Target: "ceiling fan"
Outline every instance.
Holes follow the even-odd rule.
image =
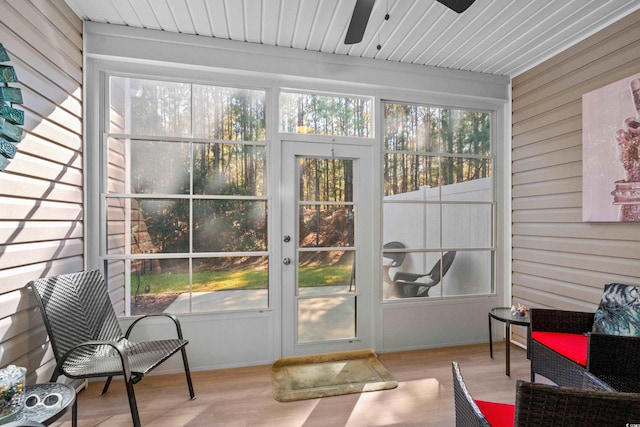
[[[355,44],[361,42],[374,4],[376,0],[356,0],[356,2],[349,27],[344,42],[346,44]],[[475,0],[436,0],[440,3],[458,13],[462,13],[473,4]]]

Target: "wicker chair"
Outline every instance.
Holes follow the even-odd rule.
[[[542,375],[558,385],[577,388],[582,386],[584,372],[590,372],[612,386],[616,391],[640,393],[640,338],[592,333],[594,313],[532,308],[530,313],[531,323],[531,381],[535,382],[535,374]],[[550,348],[536,339],[537,332],[553,332],[567,334],[573,334],[576,339],[586,341],[586,360],[577,361]]]
[[[461,427],[492,427],[489,421],[480,409],[477,402],[473,399],[467,388],[462,376],[458,362],[452,362],[453,385],[455,406],[456,426]],[[504,410],[509,410],[505,406]]]
[[[185,349],[188,341],[183,338],[179,320],[173,315],[163,314],[143,316],[135,320],[123,335],[108,294],[106,284],[99,270],[93,270],[40,279],[32,281],[26,286],[32,288],[41,311],[56,361],[56,366],[51,377],[52,383],[61,375],[75,379],[82,379],[96,377],[107,377],[102,393],[107,392],[113,376],[124,375],[131,413],[134,427],[141,426],[133,386],[147,374],[177,352],[181,352],[191,400],[195,397]],[[129,337],[134,327],[141,321],[152,316],[160,316],[168,318],[175,327],[177,338],[142,342],[131,342]]]
[[[458,363],[452,362],[456,419],[456,426],[465,427],[500,425],[509,425],[508,417],[512,417],[513,425],[519,427],[548,426],[598,427],[615,426],[623,426],[640,420],[640,394],[611,392],[611,388],[594,377],[589,377],[589,373],[585,374],[590,388],[583,390],[571,388],[517,381],[515,405],[481,401],[472,398],[463,380]]]

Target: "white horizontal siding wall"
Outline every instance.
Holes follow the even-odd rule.
[[[19,108],[25,111],[25,135],[18,145],[18,153],[0,176],[0,366],[12,364],[28,367],[28,383],[48,380],[52,367],[52,353],[46,344],[47,334],[32,297],[22,289],[27,282],[34,279],[83,269],[84,257],[82,142],[83,111],[82,102],[83,60],[82,22],[62,0],[7,0],[0,2],[0,40],[7,52],[20,82],[12,85],[21,89],[24,102]]]
[[[640,12],[636,12],[555,57],[513,79],[512,205],[513,225],[513,278],[512,301],[534,307],[551,307],[572,310],[595,311],[604,285],[611,282],[640,284],[640,223],[582,223],[582,95],[586,93],[640,72]]]

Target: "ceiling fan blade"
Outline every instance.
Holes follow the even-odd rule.
[[[474,2],[476,0],[436,0],[440,3],[453,10],[458,13],[461,13],[468,9]]]
[[[355,44],[361,42],[374,4],[376,0],[357,0],[354,9],[349,27],[344,42],[346,44]]]

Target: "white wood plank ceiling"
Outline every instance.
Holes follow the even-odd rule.
[[[634,11],[640,8],[640,0],[478,0],[462,14],[457,14],[434,0],[376,0],[363,40],[356,45],[345,45],[344,40],[356,0],[64,0],[83,20],[153,29],[277,46],[392,61],[480,72],[514,77]],[[385,20],[387,12],[391,18]]]

